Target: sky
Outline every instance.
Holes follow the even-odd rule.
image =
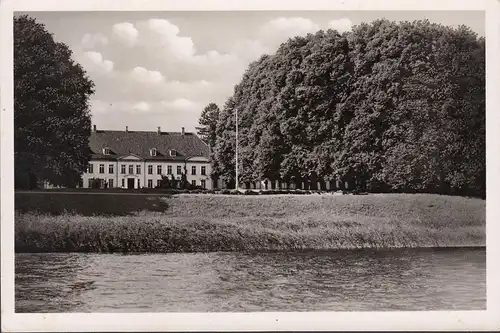
[[[203,12],[36,12],[15,14],[27,14],[46,26],[47,30],[53,34],[56,41],[63,42],[73,51],[73,59],[82,65],[95,84],[95,93],[91,98],[92,123],[99,129],[124,130],[127,125],[130,130],[154,131],[159,127],[164,131],[179,132],[183,126],[188,131],[195,131],[201,111],[210,102],[216,102],[221,108],[240,80],[249,63],[257,59],[263,54],[272,54],[280,44],[291,37],[313,33],[321,29],[333,28],[342,32],[350,30],[354,25],[383,18],[395,21],[409,21],[427,19],[433,22],[451,26],[466,25],[481,36],[485,35],[484,12],[444,11],[427,12],[423,11],[319,11],[287,12],[255,11],[221,12],[207,11]]]

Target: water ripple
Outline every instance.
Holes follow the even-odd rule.
[[[16,254],[16,312],[167,312],[268,311],[380,311],[459,310],[486,309],[486,266],[484,249],[458,249],[448,250],[414,249],[415,250],[353,251],[340,251],[320,253],[238,253],[170,254],[119,255],[115,254]]]

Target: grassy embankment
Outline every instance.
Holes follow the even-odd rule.
[[[142,195],[27,193],[16,193],[15,243],[17,252],[160,252],[316,250],[366,248],[485,246],[485,200],[434,195],[407,195],[403,194],[369,195],[248,196],[206,195],[151,196]]]

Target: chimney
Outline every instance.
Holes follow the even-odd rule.
[[[126,126],[126,132],[128,132],[128,126]]]
[[[161,134],[161,127],[158,127],[157,132],[159,134]]]
[[[93,125],[93,132],[96,132],[96,125]]]
[[[182,127],[181,134],[184,135],[185,133],[185,129],[186,128]]]

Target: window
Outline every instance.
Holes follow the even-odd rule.
[[[204,189],[206,189],[206,181],[205,180],[201,180],[201,187]]]
[[[93,169],[93,165],[91,162],[88,167],[88,173],[93,173],[94,172]]]
[[[193,186],[196,186],[196,180],[192,180],[191,183]]]
[[[109,179],[108,182],[108,186],[109,188],[113,188],[114,186],[114,180],[113,179]]]
[[[124,188],[125,186],[125,179],[122,179],[121,182],[121,187]]]
[[[157,152],[156,148],[154,148],[150,150],[150,155],[153,156],[157,156]]]
[[[128,167],[129,171],[128,169],[129,173],[129,174],[133,174],[133,165],[129,165],[129,169]]]
[[[171,175],[172,173],[172,167],[173,166],[169,165],[167,167],[167,174]]]
[[[121,174],[126,174],[126,165],[121,165]]]
[[[106,147],[107,148],[103,148],[103,154],[106,155],[110,155],[110,149]]]
[[[170,150],[170,156],[173,157],[177,156],[177,154],[176,150],[172,150],[174,149]]]
[[[157,180],[156,183],[156,187],[159,188],[161,187],[161,180]]]
[[[191,173],[192,175],[196,175],[196,166],[192,166]]]
[[[201,166],[201,175],[206,175],[206,166]]]
[[[137,174],[141,174],[141,165],[136,165],[136,172]]]
[[[154,166],[150,165],[148,167],[148,174],[153,174],[153,167]]]
[[[153,183],[152,179],[149,179],[148,182],[148,188],[152,188],[153,187]]]
[[[178,176],[180,174],[182,174],[181,166],[177,166],[177,172]]]
[[[104,173],[104,164],[100,164],[99,167],[99,173],[102,174]]]
[[[113,174],[114,172],[114,166],[115,165],[111,164],[108,166],[108,170],[109,174]]]
[[[160,175],[162,174],[162,166],[161,165],[157,165],[157,174]]]
[[[137,188],[140,188],[141,187],[140,183],[140,179],[138,179],[137,182]]]

